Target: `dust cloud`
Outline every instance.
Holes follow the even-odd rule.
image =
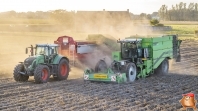
[[[108,34],[112,36],[117,39],[119,38],[123,38],[128,37],[131,35],[149,35],[153,34],[153,31],[147,27],[150,26],[149,21],[145,19],[141,20],[131,20],[130,12],[126,11],[107,11],[103,10],[103,11],[90,12],[82,11],[77,12],[77,23],[75,27],[77,27],[76,30],[77,31],[82,31],[90,33],[99,34]]]
[[[105,15],[103,19],[101,19],[100,15],[93,17],[85,15],[82,14],[80,18],[75,25],[75,29],[73,30],[68,29],[62,30],[60,30],[56,32],[34,32],[34,30],[33,30],[26,32],[22,30],[20,31],[22,32],[4,31],[0,31],[0,40],[1,38],[0,45],[1,43],[0,52],[0,73],[1,71],[0,77],[12,77],[14,68],[19,62],[23,62],[30,54],[25,54],[25,48],[39,43],[52,43],[60,36],[66,35],[69,36],[74,37],[74,40],[84,40],[87,38],[88,34],[99,34],[110,35],[114,37],[115,39],[129,37],[130,35],[143,34],[152,34],[152,31],[148,29],[145,29],[144,25],[148,25],[148,21],[146,20],[142,20],[141,22],[137,22],[137,23],[133,21],[128,18],[126,13],[124,14],[117,12],[117,13],[113,15],[110,13],[105,13]],[[111,60],[111,55],[105,52],[107,52],[111,53],[111,50],[106,47],[101,50],[96,50],[94,54],[88,56],[87,60],[90,65],[94,67],[97,62],[101,59],[105,58],[107,62],[107,64],[110,64]],[[73,69],[70,75],[76,75],[73,73],[83,73],[81,69],[73,68]],[[86,18],[86,23],[84,21]],[[86,24],[90,24],[88,25],[84,25]],[[89,23],[87,23],[88,20]]]

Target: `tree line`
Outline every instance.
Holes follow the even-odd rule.
[[[189,3],[187,6],[187,3],[180,2],[179,4],[174,5],[170,8],[169,9],[167,5],[162,5],[160,9],[156,12],[154,12],[151,14],[142,13],[138,15],[132,14],[134,13],[129,13],[131,18],[131,20],[150,20],[154,18],[166,21],[198,21],[198,3]],[[47,19],[54,20],[59,23],[62,24],[74,24],[76,15],[75,11],[69,11],[61,9],[57,10],[52,10],[44,12],[43,11],[29,12],[17,12],[13,11],[1,12],[0,15],[0,19],[5,19],[5,20],[9,18],[10,19],[22,18],[29,19]]]
[[[162,5],[158,12],[158,14],[161,20],[168,21],[198,21],[198,3],[189,3],[187,6],[187,3],[180,2],[179,4],[174,5],[173,4],[171,8],[167,8],[169,7],[166,5]]]

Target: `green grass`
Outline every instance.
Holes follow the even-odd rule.
[[[194,34],[195,32],[193,31],[198,30],[198,25],[168,25],[170,26],[174,29],[171,31],[166,32],[169,33],[177,33],[181,35],[182,34]]]
[[[160,23],[167,25],[198,25],[198,21],[160,21]]]
[[[171,26],[173,30],[171,31],[167,31],[164,33],[169,34],[177,34],[180,36],[178,37],[186,38],[190,38],[195,37],[195,30],[198,30],[198,25],[188,24],[190,25],[184,24],[186,25],[175,25],[169,24],[171,25],[165,25],[167,26]]]

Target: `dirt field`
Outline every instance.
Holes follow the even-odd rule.
[[[62,81],[54,81],[51,78],[49,83],[43,84],[35,84],[32,77],[31,77],[29,81],[24,83],[16,82],[12,78],[12,70],[7,72],[3,75],[1,75],[0,84],[0,110],[10,111],[11,110],[39,110],[52,111],[56,110],[58,111],[62,110],[87,111],[100,111],[105,110],[112,111],[116,110],[125,111],[130,111],[134,110],[139,111],[149,110],[156,111],[174,111],[178,110],[182,107],[179,101],[182,97],[182,94],[187,93],[191,91],[195,93],[195,98],[198,97],[198,77],[197,73],[198,59],[198,48],[197,50],[198,41],[183,41],[181,48],[182,58],[182,62],[178,63],[174,63],[171,67],[170,74],[166,75],[160,75],[156,74],[149,77],[145,79],[141,79],[129,84],[120,84],[98,83],[84,82],[82,78],[83,72],[80,70],[73,68],[68,80]],[[5,56],[5,59],[1,58],[2,69],[6,67],[10,69],[22,58],[17,54],[13,53],[13,57],[9,56]],[[15,44],[18,44],[19,49],[21,49],[20,43],[18,39],[17,39]],[[10,67],[10,60],[14,65]],[[9,58],[8,63],[4,62]],[[20,51],[21,53],[25,53],[25,49],[24,52]],[[23,57],[28,56],[26,55],[22,55]],[[18,61],[14,59],[19,58]],[[10,48],[9,50],[15,50]]]

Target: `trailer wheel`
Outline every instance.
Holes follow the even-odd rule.
[[[68,78],[70,68],[69,70],[69,64],[67,60],[65,59],[61,59],[60,64],[59,62],[58,69],[57,78],[55,79],[59,80],[63,80]]]
[[[131,63],[127,64],[126,70],[126,74],[127,80],[128,82],[132,82],[135,81],[137,74],[137,70],[135,69],[137,69],[135,64],[134,63]]]
[[[159,74],[168,74],[169,66],[169,64],[168,59],[164,59],[163,61],[159,66],[156,71],[158,75]]]
[[[99,60],[95,67],[95,72],[105,72],[107,69],[107,65],[105,61],[104,60],[100,60],[100,62]]]
[[[48,66],[46,65],[38,65],[35,69],[34,74],[34,78],[36,83],[44,83],[48,82],[50,75],[50,71]]]
[[[23,82],[28,80],[29,78],[29,76],[23,75],[19,73],[19,71],[22,72],[24,72],[24,68],[23,64],[19,64],[15,67],[14,72],[15,73],[13,73],[15,81],[19,81]]]

